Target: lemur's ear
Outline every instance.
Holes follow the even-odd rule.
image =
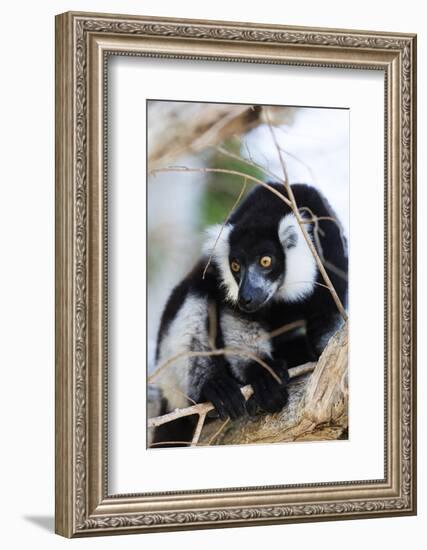
[[[214,257],[221,257],[226,256],[228,259],[229,241],[229,237],[232,227],[231,223],[224,226],[221,224],[216,224],[209,227],[205,230],[205,237],[202,250],[204,255],[209,256],[213,253]]]
[[[316,263],[293,213],[289,213],[282,218],[279,224],[278,235],[286,256],[286,268],[284,281],[278,290],[277,295],[287,302],[296,302],[304,299],[314,291],[317,272]],[[306,225],[309,236],[311,235],[310,223]]]
[[[284,217],[279,225],[279,239],[285,251],[297,246],[299,237],[299,229],[297,220],[293,214],[289,214]]]

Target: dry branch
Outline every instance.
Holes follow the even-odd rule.
[[[251,156],[249,160],[239,155],[227,150],[220,146],[216,147],[216,149],[218,152],[227,157],[241,162],[250,167],[255,168],[263,172],[265,175],[270,177],[274,181],[279,181],[280,179],[278,175],[268,169],[257,162],[253,161]]]
[[[197,414],[200,417],[205,417],[207,413],[214,409],[214,407],[211,402],[206,402],[173,411],[164,415],[152,418],[149,419],[147,423],[149,428],[154,428],[180,418]],[[307,363],[303,365],[289,369],[289,376],[292,378],[314,371],[315,363]],[[253,389],[249,384],[241,388],[241,391],[246,401],[253,393]]]
[[[221,428],[219,435],[215,436],[215,444],[223,445],[229,444],[272,443],[296,441],[333,440],[346,438],[348,427],[348,394],[347,377],[348,355],[348,332],[346,325],[332,337],[311,375],[294,378],[288,386],[289,400],[284,409],[279,413],[258,416],[254,418],[243,418],[221,427],[220,421],[213,422],[205,427],[199,445],[209,444],[212,434]]]
[[[155,168],[150,171],[151,176],[157,173],[170,172],[185,172],[192,173],[190,172],[211,173],[220,173],[242,177],[254,182],[269,190],[290,207],[292,206],[291,201],[289,200],[273,187],[262,180],[251,175],[243,173],[239,171],[219,168],[192,168],[184,166],[170,166],[162,168]]]
[[[227,444],[270,443],[309,440],[333,440],[346,437],[348,426],[348,386],[347,379],[348,357],[348,325],[344,325],[331,339],[317,363],[309,363],[290,369],[289,401],[281,412],[274,414],[262,415],[252,418],[244,418],[231,422],[214,421],[205,426],[206,415],[215,407],[210,403],[203,403],[176,410],[168,414],[148,419],[148,427],[153,428],[180,418],[193,415],[199,415],[199,420],[192,442],[176,442],[182,444],[194,445]],[[252,386],[248,385],[241,389],[246,400],[253,394]]]
[[[148,151],[148,162],[151,169],[164,164],[173,162],[180,157],[199,152],[210,146],[218,144],[234,135],[240,135],[255,127],[263,122],[261,115],[263,107],[259,106],[201,103],[171,102],[158,101],[149,103],[148,112],[148,126],[149,130]],[[284,124],[292,121],[294,109],[285,107],[271,108],[271,115],[274,124]]]

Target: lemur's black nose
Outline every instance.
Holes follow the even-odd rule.
[[[248,278],[246,278],[242,281],[239,294],[238,301],[238,305],[243,311],[252,312],[256,311],[264,302],[266,298],[266,295],[262,288],[258,286],[254,286]]]
[[[249,296],[241,296],[239,297],[239,301],[240,305],[244,306],[248,306],[253,301],[251,296],[247,295]]]
[[[239,308],[243,311],[248,312],[253,312],[257,310],[262,302],[262,300],[258,300],[257,297],[249,294],[250,295],[244,295],[239,297],[238,304]]]

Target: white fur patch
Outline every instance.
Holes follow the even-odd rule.
[[[177,315],[171,323],[161,341],[159,356],[156,367],[159,367],[175,355],[192,350],[192,345],[195,340],[201,344],[207,343],[207,330],[205,321],[207,313],[207,298],[201,298],[189,295],[185,300]],[[186,396],[190,390],[189,385],[189,373],[191,366],[191,358],[184,357],[176,360],[161,371],[155,381],[162,391],[172,408],[181,408],[189,405]]]
[[[267,338],[267,333],[263,327],[258,323],[254,321],[247,321],[230,312],[226,311],[222,313],[220,321],[223,334],[225,347],[236,348],[249,351],[259,357],[266,356],[271,357],[271,352],[272,348],[270,339]],[[242,375],[246,364],[252,360],[248,357],[236,355],[227,355],[227,359],[235,376],[243,381]]]
[[[288,213],[280,222],[278,232],[286,257],[286,270],[285,279],[276,294],[278,298],[288,302],[296,302],[309,296],[314,291],[317,272],[316,262],[309,248],[296,219],[293,213]],[[307,223],[306,227],[310,236],[310,227]]]
[[[233,227],[231,224],[226,224],[221,232],[221,225],[217,224],[207,229],[206,232],[207,237],[204,244],[203,249],[204,254],[209,257],[213,253],[213,260],[221,273],[222,285],[225,289],[227,298],[231,303],[236,303],[238,298],[238,285],[231,271],[229,263],[229,237]]]

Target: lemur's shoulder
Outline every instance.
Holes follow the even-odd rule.
[[[222,296],[219,286],[220,285],[218,272],[214,264],[210,263],[206,270],[207,259],[202,257],[193,268],[179,284],[174,287],[168,299],[162,315],[158,332],[157,343],[157,356],[159,351],[159,345],[172,320],[175,319],[179,311],[188,297],[192,296],[197,297],[210,297],[214,299]]]

